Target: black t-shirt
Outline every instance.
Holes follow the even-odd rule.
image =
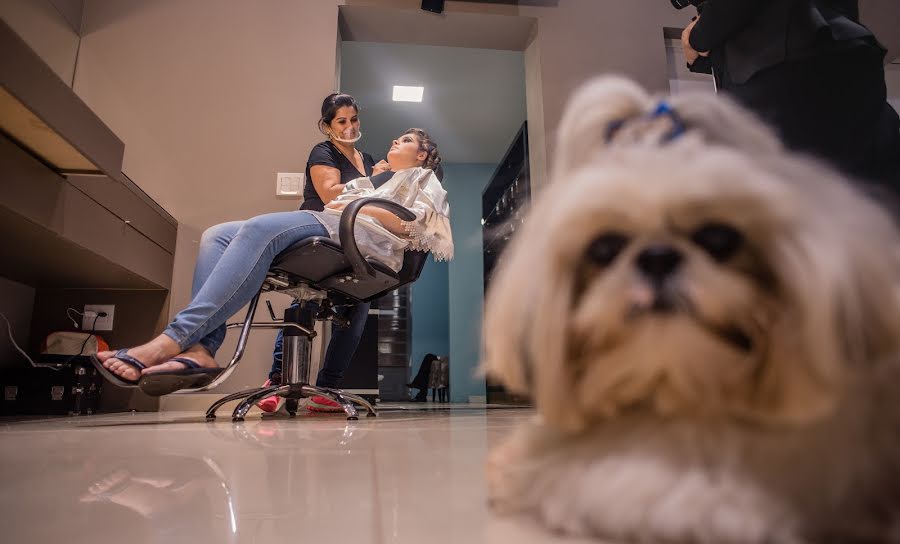
[[[324,202],[316,191],[311,179],[310,172],[312,166],[321,165],[336,168],[340,171],[340,183],[345,184],[357,178],[371,175],[375,162],[372,156],[365,152],[361,152],[365,171],[364,175],[358,171],[351,161],[330,141],[325,141],[314,146],[310,153],[305,171],[306,179],[304,190],[304,201],[300,208],[301,210],[324,211]]]
[[[394,172],[388,170],[370,178],[370,180],[376,189],[388,181],[394,176]]]

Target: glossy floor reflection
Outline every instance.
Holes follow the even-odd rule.
[[[380,418],[348,422],[339,415],[302,416],[294,419],[249,417],[243,424],[233,424],[228,417],[207,424],[200,413],[124,414],[22,421],[0,420],[0,524],[4,543],[115,543],[298,542],[410,543],[465,542],[549,542],[552,536],[521,521],[495,518],[486,509],[483,465],[488,448],[531,414],[530,410],[459,407],[430,411],[410,410],[414,405],[383,411]]]

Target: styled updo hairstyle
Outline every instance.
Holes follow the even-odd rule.
[[[413,134],[419,139],[419,151],[425,151],[427,155],[422,167],[433,170],[438,178],[441,181],[443,177],[443,170],[441,166],[441,157],[438,151],[436,143],[432,140],[428,133],[421,129],[417,128],[410,128],[402,134]]]
[[[332,93],[325,98],[321,107],[321,116],[318,125],[319,130],[325,135],[329,135],[327,129],[336,116],[337,110],[343,107],[353,107],[357,114],[360,112],[360,108],[355,98],[349,94],[339,93]]]

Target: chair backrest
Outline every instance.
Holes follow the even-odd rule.
[[[420,275],[431,252],[426,252],[410,250],[405,252],[402,267],[398,274],[399,283],[367,299],[372,300],[379,298],[402,286],[417,280]]]
[[[430,253],[419,251],[406,251],[404,255],[403,265],[401,269],[398,273],[399,280],[401,285],[415,281],[420,275]]]

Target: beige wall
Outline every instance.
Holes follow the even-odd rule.
[[[653,91],[668,91],[665,50],[662,30],[663,26],[679,26],[689,19],[689,13],[677,13],[668,1],[656,0],[560,0],[558,7],[521,7],[520,14],[536,17],[538,21],[537,34],[526,53],[526,72],[537,77],[527,77],[529,118],[532,128],[542,128],[530,142],[530,151],[536,165],[533,175],[537,189],[543,187],[552,157],[556,129],[569,96],[577,87],[592,77],[603,74],[625,74]],[[537,48],[531,57],[531,48]]]
[[[272,0],[258,3],[239,0],[93,0],[85,6],[85,30],[74,89],[126,144],[124,171],[179,221],[200,228],[227,220],[296,207],[293,202],[274,199],[275,172],[303,170],[308,149],[320,139],[315,127],[321,98],[334,88],[337,5],[329,0]]]
[[[886,87],[888,100],[896,111],[900,112],[900,63],[886,66],[885,73]]]
[[[76,65],[79,41],[78,35],[50,0],[0,0],[0,18],[14,30],[51,68],[66,84],[71,86]]]
[[[860,16],[861,22],[867,26],[876,36],[883,45],[888,49],[886,61],[889,62],[900,57],[900,3],[896,0],[859,0]]]
[[[665,52],[662,27],[683,25],[690,17],[688,10],[680,13],[674,10],[669,2],[662,0],[560,0],[558,7],[521,7],[521,14],[539,18],[537,38],[540,43],[540,64],[545,125],[548,134],[554,133],[568,97],[577,86],[595,75],[611,73],[626,74],[651,90],[664,91],[668,89]]]

